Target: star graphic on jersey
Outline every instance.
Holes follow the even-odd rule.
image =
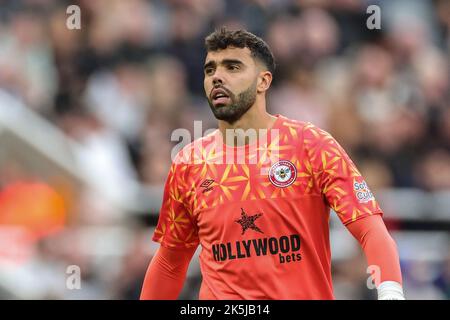
[[[234,221],[238,223],[242,226],[242,235],[244,234],[246,230],[250,228],[251,229],[258,232],[263,233],[255,224],[255,220],[259,218],[263,214],[259,213],[254,215],[248,216],[244,211],[242,207],[241,210],[241,218],[237,220]]]

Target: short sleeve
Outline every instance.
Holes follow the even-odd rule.
[[[339,144],[329,133],[310,124],[304,127],[303,135],[304,139],[304,146],[306,149],[313,172],[316,185],[318,189],[323,195],[329,207],[335,211],[342,222],[345,225],[370,215],[377,214],[383,215],[382,211],[369,188],[366,182],[353,162],[342,147]]]
[[[186,201],[188,193],[186,191],[184,179],[184,175],[187,165],[172,163],[167,179],[165,183],[162,206],[160,211],[158,223],[153,236],[153,240],[160,243],[163,246],[173,248],[185,248],[198,246],[199,242],[197,226],[189,210]]]

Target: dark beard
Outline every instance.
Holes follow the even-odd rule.
[[[226,91],[232,103],[228,105],[220,105],[216,107],[212,104],[211,100],[208,97],[208,102],[213,113],[216,119],[225,121],[232,124],[239,120],[250,108],[254,104],[256,100],[256,80],[250,87],[243,92],[239,93],[237,97],[234,94],[227,90]]]

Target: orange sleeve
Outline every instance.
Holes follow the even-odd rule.
[[[190,186],[187,185],[187,164],[179,163],[177,158],[171,166],[165,185],[163,198],[158,221],[153,237],[154,241],[159,242],[161,246],[181,249],[186,248],[197,247],[199,244],[198,230],[196,220],[193,216],[187,199],[191,193]]]
[[[390,235],[380,215],[372,215],[348,224],[346,227],[359,242],[364,250],[368,264],[368,266],[378,266],[380,271],[379,278],[374,280],[377,286],[378,286],[377,279],[379,282],[388,281],[395,281],[402,284],[402,279],[398,253],[396,244]]]
[[[143,284],[140,299],[143,300],[173,300],[177,299],[183,287],[188,267],[196,248],[189,248],[177,249],[161,246],[152,259],[147,270]]]

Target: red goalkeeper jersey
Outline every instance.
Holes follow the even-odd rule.
[[[203,280],[199,299],[333,299],[329,234],[330,207],[334,210],[344,225],[373,214],[383,214],[363,178],[347,154],[331,135],[311,124],[292,120],[278,115],[275,123],[264,139],[260,139],[253,145],[233,148],[225,145],[219,130],[188,145],[178,154],[171,167],[165,186],[163,202],[157,227],[153,239],[163,246],[175,248],[195,247],[201,244],[200,264]]]

